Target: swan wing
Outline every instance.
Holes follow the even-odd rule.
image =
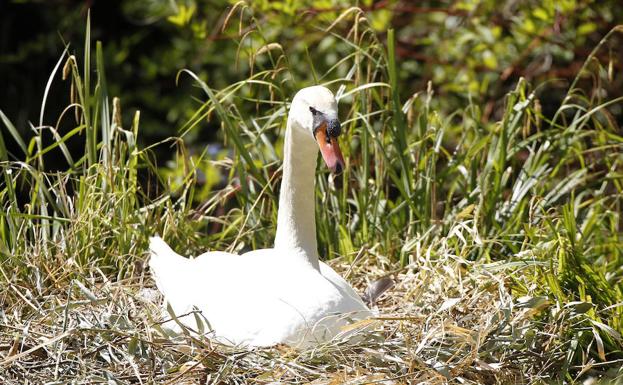
[[[301,325],[300,305],[301,290],[287,290],[293,283],[293,278],[282,275],[289,270],[281,268],[279,254],[272,249],[257,250],[243,255],[239,255],[222,252],[207,252],[193,259],[183,257],[175,252],[159,237],[150,238],[150,249],[151,257],[149,263],[156,284],[180,322],[193,331],[199,331],[198,319],[202,321],[207,331],[215,331],[211,336],[224,343],[235,345],[242,344],[257,346],[269,346],[286,341],[297,326]],[[165,326],[179,333],[181,329],[172,321]],[[303,282],[297,281],[304,286],[308,286]]]
[[[157,285],[181,323],[195,331],[200,330],[197,319],[202,319],[206,330],[213,331],[212,337],[224,343],[235,345],[269,346],[281,343],[296,345],[313,343],[326,340],[339,333],[342,326],[348,323],[344,316],[350,319],[361,319],[369,316],[370,312],[350,285],[332,269],[324,263],[320,263],[320,273],[306,265],[299,265],[286,251],[274,249],[257,250],[241,255],[219,252],[207,252],[193,259],[183,257],[176,253],[160,238],[152,238],[150,242],[151,259],[149,263]],[[190,313],[196,309],[200,315]],[[173,331],[180,331],[172,325]]]
[[[326,279],[338,290],[341,295],[341,300],[339,304],[339,308],[335,311],[342,313],[360,312],[361,317],[356,318],[364,318],[372,315],[372,314],[364,303],[360,296],[346,280],[325,263],[321,261],[319,266],[320,268],[320,274]]]
[[[180,321],[193,330],[197,330],[196,318],[194,314],[185,315],[196,310],[203,310],[198,306],[201,302],[202,294],[217,291],[223,281],[212,277],[218,277],[219,265],[226,264],[228,260],[238,255],[222,252],[210,252],[202,254],[199,258],[187,258],[180,255],[170,248],[170,246],[159,237],[152,237],[149,244],[150,256],[149,264],[151,272],[157,286],[174,312],[176,316],[181,316]],[[172,322],[171,326],[175,331],[179,331]]]

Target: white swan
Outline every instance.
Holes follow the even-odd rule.
[[[234,345],[267,346],[283,343],[295,346],[305,346],[330,339],[341,333],[349,322],[371,316],[371,312],[350,285],[332,269],[318,259],[314,210],[314,194],[316,159],[319,148],[328,167],[334,172],[341,172],[344,162],[337,141],[340,129],[337,113],[337,103],[332,93],[325,87],[315,86],[300,90],[293,99],[287,123],[285,139],[285,152],[275,245],[273,249],[256,250],[240,255],[218,252],[207,252],[194,259],[187,259],[175,253],[162,239],[155,237],[150,240],[150,268],[158,287],[182,323],[197,331],[196,314],[182,316],[195,309],[200,311],[201,317],[218,341]]]

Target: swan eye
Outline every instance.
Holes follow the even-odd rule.
[[[309,109],[312,114],[313,122],[313,123],[312,131],[315,138],[319,128],[324,125],[325,121],[326,121],[323,113],[314,108],[314,107],[310,106]]]

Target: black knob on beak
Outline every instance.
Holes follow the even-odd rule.
[[[336,119],[332,119],[328,121],[327,129],[327,133],[329,137],[334,137],[334,138],[338,137],[341,133],[341,127],[340,122]]]

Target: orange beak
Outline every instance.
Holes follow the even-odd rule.
[[[316,138],[323,158],[327,166],[333,174],[338,175],[343,171],[345,164],[344,159],[342,154],[336,137],[329,137],[327,141],[327,130],[322,126],[316,133]]]

